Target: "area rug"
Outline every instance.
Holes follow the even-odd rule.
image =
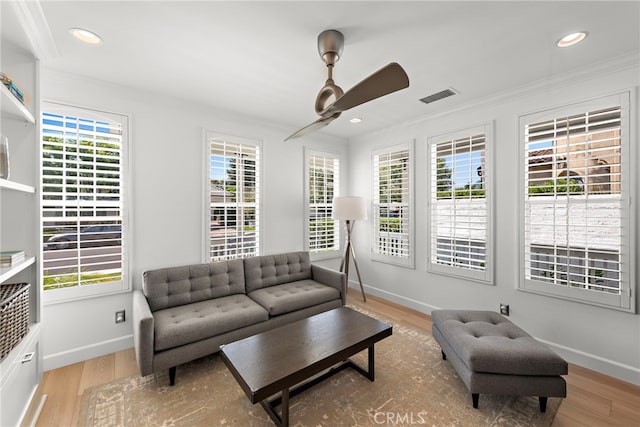
[[[347,369],[290,400],[290,425],[295,426],[464,426],[550,426],[562,399],[549,398],[546,414],[539,412],[538,399],[534,397],[520,397],[480,395],[479,410],[472,407],[470,394],[448,361],[442,361],[439,346],[431,336],[406,326],[395,324],[377,315],[366,313],[393,325],[393,335],[377,343],[375,348],[376,378],[373,383],[352,369]],[[146,377],[134,376],[85,390],[81,401],[79,426],[272,426],[272,422],[259,404],[252,405],[228,370],[219,356],[215,354],[178,367],[175,387],[169,387],[168,372],[157,373]],[[352,358],[366,367],[366,351]]]

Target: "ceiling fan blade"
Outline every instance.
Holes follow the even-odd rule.
[[[339,112],[326,117],[322,117],[314,122],[304,127],[296,132],[285,139],[285,142],[291,139],[294,139],[313,132],[326,126],[332,121],[340,116],[342,114]]]
[[[398,64],[394,62],[389,64],[377,71],[354,86],[346,92],[342,96],[320,113],[324,117],[338,112],[342,112],[364,103],[383,96],[405,88],[409,86],[409,81],[408,76],[402,67]]]

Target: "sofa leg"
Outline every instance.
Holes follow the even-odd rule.
[[[473,408],[477,409],[478,408],[479,394],[480,393],[472,393],[472,398]]]
[[[169,369],[169,373],[170,385],[173,386],[175,385],[176,367],[175,366],[170,368]]]
[[[442,356],[442,360],[447,360],[446,353],[445,355],[444,351],[441,350]]]
[[[547,402],[548,398],[546,397],[539,397],[539,400],[540,412],[545,413],[546,411]]]

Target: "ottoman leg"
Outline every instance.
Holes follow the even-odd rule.
[[[544,413],[546,412],[547,400],[549,398],[545,397],[539,397],[539,400],[540,412]]]
[[[446,353],[445,355],[444,351],[441,350],[442,356],[442,360],[447,360]]]
[[[472,400],[473,408],[477,409],[478,408],[479,394],[480,393],[472,393]]]
[[[176,369],[175,365],[174,367],[169,368],[169,373],[170,385],[173,386],[175,385]]]

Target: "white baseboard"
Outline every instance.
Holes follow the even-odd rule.
[[[627,365],[592,354],[535,337],[540,341],[548,345],[562,357],[570,363],[587,368],[605,375],[625,381],[636,385],[640,385],[640,368]],[[433,310],[439,309],[439,307],[432,306],[416,300],[384,290],[364,284],[365,292],[383,298],[387,300],[410,308],[428,314]],[[359,283],[356,281],[349,281],[349,292],[360,293]]]
[[[549,346],[559,355],[571,363],[596,371],[605,375],[619,379],[640,386],[640,369],[595,355],[591,354],[572,348],[538,338],[535,338]]]
[[[29,427],[36,427],[36,426],[45,404],[48,396],[47,394],[43,394],[38,405],[29,425]]]
[[[370,294],[415,310],[423,313],[430,314],[432,310],[438,309],[438,308],[416,300],[384,290],[364,284],[365,294]],[[361,292],[358,281],[349,281],[349,292],[352,292],[359,296]]]
[[[59,353],[43,356],[43,371],[47,371],[65,366],[120,351],[133,347],[133,335],[127,335],[125,336],[85,346],[72,349]]]

